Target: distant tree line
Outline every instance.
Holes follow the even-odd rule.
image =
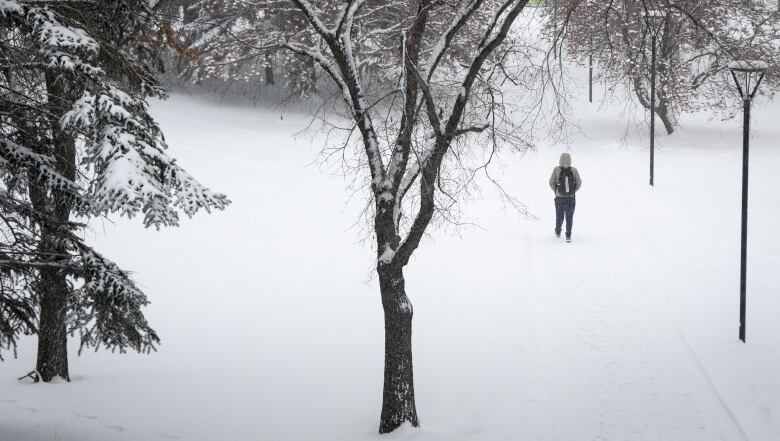
[[[547,34],[556,44],[556,49],[583,65],[592,56],[600,79],[607,83],[610,94],[619,94],[627,84],[634,101],[646,109],[650,109],[651,36],[657,35],[657,64],[656,112],[669,135],[675,130],[679,115],[684,112],[711,111],[730,113],[734,108],[733,100],[736,95],[727,66],[736,59],[760,60],[770,64],[762,92],[772,96],[780,84],[780,15],[774,5],[763,0],[615,0],[598,0],[594,1],[566,0],[557,8],[547,8],[546,12],[551,18],[547,23]],[[664,17],[655,23],[650,11],[659,11]]]
[[[177,76],[196,83],[206,80],[217,80],[228,83],[243,82],[254,86],[275,85],[287,91],[293,98],[305,98],[317,93],[318,84],[325,74],[311,58],[286,49],[283,44],[290,40],[312,44],[320,42],[320,37],[308,27],[306,20],[289,0],[270,0],[259,2],[235,0],[160,0],[154,8],[167,22],[163,27],[173,35],[180,50],[169,50],[166,67],[174,70]],[[415,0],[386,1],[382,0],[369,0],[364,2],[355,20],[355,32],[362,36],[355,43],[355,50],[363,54],[358,67],[369,82],[369,88],[397,80],[400,67],[395,60],[402,47],[397,37],[397,30],[408,27],[413,19],[407,12]],[[463,64],[469,47],[477,37],[475,26],[468,26],[458,38],[443,63],[455,67]],[[459,9],[460,2],[441,2],[436,15],[429,18],[428,26],[442,34]],[[324,20],[335,20],[343,5],[337,1],[313,1],[312,5]],[[483,11],[478,11],[479,18],[485,20],[489,18]],[[490,0],[486,3],[498,3],[498,0]]]

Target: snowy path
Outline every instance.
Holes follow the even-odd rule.
[[[639,230],[643,220],[631,199],[614,189],[626,187],[627,175],[603,177],[593,173],[587,181],[575,220],[575,243],[565,244],[545,231],[549,239],[540,239],[536,229],[527,232],[532,275],[543,274],[530,282],[538,294],[540,313],[545,318],[541,327],[536,379],[532,393],[536,416],[535,439],[552,441],[573,440],[603,441],[678,440],[697,441],[746,439],[680,337],[670,314],[673,307],[649,255]],[[559,274],[550,277],[549,264],[560,266]],[[596,205],[584,195],[600,194]],[[547,221],[541,229],[552,230]]]

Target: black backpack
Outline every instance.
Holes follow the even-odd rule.
[[[573,171],[571,167],[560,167],[560,171],[557,184],[557,191],[559,195],[564,196],[571,196],[575,194],[576,184],[576,180]]]

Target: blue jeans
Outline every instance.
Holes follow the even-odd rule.
[[[560,234],[564,219],[566,220],[566,236],[567,238],[571,237],[573,221],[573,216],[575,209],[576,203],[575,197],[555,197],[556,219],[556,226],[555,230],[556,234]]]

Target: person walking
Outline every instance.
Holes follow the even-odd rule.
[[[556,237],[560,237],[564,218],[566,222],[566,241],[571,242],[573,219],[576,203],[575,195],[580,188],[582,183],[580,175],[577,169],[571,166],[571,156],[568,152],[560,155],[559,166],[555,167],[549,181],[549,186],[555,193],[556,224],[555,231]]]

